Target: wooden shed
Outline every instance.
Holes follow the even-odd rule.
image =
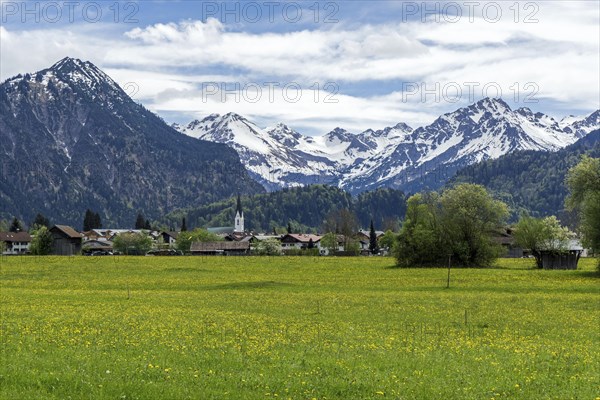
[[[543,269],[547,269],[576,270],[577,268],[578,262],[584,249],[579,241],[575,240],[570,240],[567,249],[561,252],[551,251],[542,251],[541,254]]]
[[[55,225],[48,231],[51,233],[53,241],[53,249],[52,254],[57,255],[77,255],[81,254],[82,246],[82,241],[83,235],[72,228],[73,227],[62,225]]]
[[[215,242],[193,242],[189,251],[194,255],[247,255],[250,250],[250,242],[248,241],[239,242],[231,241],[219,241]]]

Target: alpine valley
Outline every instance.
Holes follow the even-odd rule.
[[[559,120],[527,108],[512,109],[503,100],[486,98],[469,106],[441,116],[428,126],[414,129],[404,123],[378,130],[368,130],[355,134],[339,127],[321,136],[315,137],[305,136],[282,123],[263,129],[239,114],[212,115],[184,126],[173,124],[174,128],[187,135],[207,141],[227,144],[239,153],[242,161],[252,176],[269,190],[313,184],[333,184],[354,194],[382,187],[401,189],[407,192],[439,188],[461,168],[478,162],[497,158],[505,154],[521,150],[556,151],[575,142],[600,126],[600,109],[585,117],[570,116]]]
[[[239,114],[211,115],[183,126],[166,124],[162,119],[132,100],[116,82],[91,63],[67,57],[47,69],[11,78],[0,84],[0,218],[18,217],[30,222],[38,211],[53,220],[75,225],[81,221],[86,208],[98,210],[107,224],[129,225],[139,211],[149,218],[157,219],[175,210],[201,206],[229,199],[236,194],[253,195],[285,188],[321,184],[331,185],[355,194],[382,188],[399,189],[407,193],[442,187],[460,168],[521,150],[554,152],[576,142],[600,126],[600,110],[583,117],[568,117],[561,120],[523,108],[512,110],[503,100],[486,98],[476,103],[441,116],[429,125],[415,129],[401,122],[391,127],[354,133],[339,127],[318,137],[306,136],[282,123],[263,129]]]

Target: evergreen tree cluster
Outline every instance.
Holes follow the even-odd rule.
[[[83,230],[84,232],[89,231],[93,229],[97,229],[102,228],[102,226],[101,219],[99,214],[89,209],[87,209],[85,213],[83,224]]]
[[[152,230],[152,226],[149,220],[145,218],[143,214],[139,213],[138,214],[135,223],[135,229],[146,230]]]
[[[12,232],[18,232],[23,231],[23,227],[21,222],[20,221],[17,217],[14,217],[10,225],[9,231]]]
[[[523,211],[534,217],[557,215],[564,223],[568,222],[564,204],[568,194],[566,179],[569,169],[577,165],[584,155],[596,158],[600,157],[600,131],[594,131],[574,144],[556,152],[530,151],[520,151],[505,155],[497,159],[485,161],[462,169],[447,185],[450,186],[463,182],[483,185],[497,197],[509,205],[511,214],[511,220],[515,222]]]
[[[263,232],[295,233],[300,232],[321,232],[328,217],[339,210],[348,210],[356,217],[358,225],[368,228],[371,218],[377,228],[397,227],[404,214],[406,198],[403,192],[391,189],[379,189],[372,192],[363,193],[355,197],[339,188],[325,185],[313,185],[305,187],[288,188],[275,192],[241,197],[247,229]],[[187,228],[205,227],[232,226],[234,220],[237,198],[226,200],[199,207],[178,210],[168,215],[163,222],[169,226],[176,226],[186,217]]]

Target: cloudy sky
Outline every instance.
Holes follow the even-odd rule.
[[[306,134],[321,134],[339,126],[354,132],[405,122],[414,127],[432,122],[436,117],[484,97],[501,97],[514,107],[527,107],[557,117],[588,114],[600,107],[600,1],[429,2],[385,1],[236,2],[178,1],[17,2],[2,0],[0,36],[0,79],[45,68],[66,56],[89,60],[113,77],[132,97],[171,122],[185,123],[212,113],[237,112],[266,127],[281,121]]]

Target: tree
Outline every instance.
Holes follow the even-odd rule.
[[[50,223],[48,219],[43,215],[40,213],[38,213],[35,218],[32,225],[39,228],[39,227],[46,226],[44,227],[49,227]]]
[[[181,227],[180,231],[183,232],[187,231],[187,228],[186,219],[184,216],[182,219]]]
[[[23,227],[21,223],[18,218],[14,217],[11,223],[9,230],[11,232],[18,232],[23,231]]]
[[[100,217],[99,213],[95,213],[93,216],[93,229],[97,229],[102,228],[101,218]]]
[[[307,246],[308,249],[313,249],[315,246],[313,241],[312,238],[310,238]]]
[[[407,202],[407,209],[403,226],[397,238],[396,246],[393,247],[393,253],[397,260],[399,266],[403,266],[407,267],[414,266],[435,265],[440,263],[440,260],[448,256],[443,254],[440,231],[438,224],[439,214],[439,195],[436,193],[419,193],[410,197]]]
[[[501,201],[493,199],[482,185],[462,184],[445,191],[440,198],[441,216],[440,226],[451,251],[447,254],[452,254],[453,262],[465,266],[488,266],[497,258],[502,250],[501,246],[492,241],[492,234],[504,224],[509,214],[507,205]]]
[[[192,242],[207,242],[222,241],[223,239],[219,236],[204,229],[197,228],[196,230],[190,231],[180,233],[177,239],[176,245],[177,249],[184,252],[189,252]]]
[[[40,226],[39,228],[32,232],[33,238],[29,249],[32,254],[37,255],[47,255],[52,253],[53,241],[52,235],[46,226]]]
[[[570,194],[566,201],[568,207],[578,212],[580,217],[579,231],[582,235],[584,245],[591,248],[596,252],[600,249],[600,158],[583,157],[580,163],[571,169],[568,173],[566,182],[570,192]],[[600,259],[597,266],[600,271]]]
[[[102,227],[100,216],[98,213],[96,213],[89,209],[87,209],[84,216],[83,227],[83,231],[89,231],[93,229],[98,229]]]
[[[377,235],[374,226],[373,221],[372,219],[370,224],[369,245],[369,249],[371,253],[371,254],[375,255],[379,253],[379,247],[377,239]]]
[[[152,226],[149,220],[147,219],[146,218],[143,229],[151,231],[152,230],[153,230]]]
[[[360,243],[356,240],[351,238],[346,240],[344,248],[345,251],[351,253],[355,255],[358,255],[360,251]]]
[[[327,215],[323,225],[323,231],[326,232],[335,232],[333,233],[344,235],[345,241],[344,246],[346,247],[355,235],[358,230],[358,220],[355,214],[350,209],[342,209],[333,211]]]
[[[135,229],[141,230],[139,229],[144,229],[146,224],[146,221],[144,217],[141,213],[138,213],[135,223]]]
[[[379,242],[380,246],[384,249],[386,249],[391,252],[396,241],[397,237],[391,230],[387,230],[384,234],[380,239]]]
[[[86,232],[92,229],[93,222],[92,221],[92,211],[89,209],[87,209],[84,216],[83,225],[82,227],[84,232]]]
[[[288,222],[287,228],[287,232],[288,234],[292,234],[292,227],[291,222]]]
[[[542,261],[542,251],[563,252],[568,244],[569,232],[567,228],[563,228],[555,216],[543,218],[536,218],[528,216],[523,216],[516,225],[514,235],[516,244],[524,249],[528,249],[534,257],[538,268],[543,268]]]
[[[113,246],[114,250],[127,255],[142,255],[146,253],[151,249],[153,244],[152,240],[147,234],[141,233],[123,233],[119,235],[115,238],[113,242]]]
[[[274,238],[269,238],[258,242],[254,250],[257,255],[266,256],[270,256],[281,255],[281,245],[280,241]]]
[[[501,247],[492,240],[492,233],[502,226],[508,214],[508,208],[503,202],[493,199],[481,185],[462,184],[446,190],[440,196],[436,193],[420,194],[409,197],[405,221],[395,247],[394,252],[400,266],[440,266],[445,264],[450,256],[455,264],[467,267],[490,265],[500,253]]]
[[[327,233],[322,237],[320,242],[322,247],[328,250],[329,254],[331,254],[338,250],[338,243],[337,236],[334,232],[330,232],[328,233]]]

